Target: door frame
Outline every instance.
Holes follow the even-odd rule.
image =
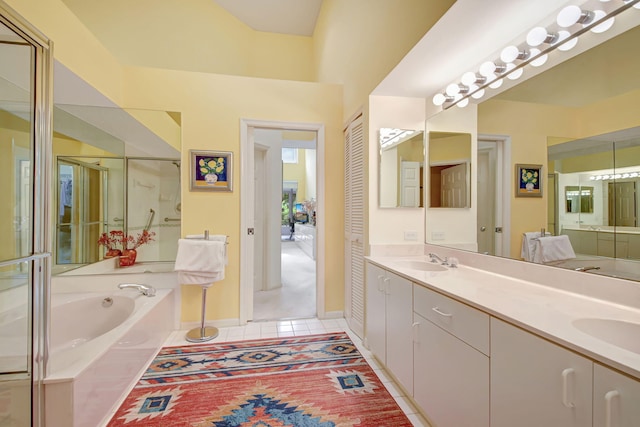
[[[495,253],[496,256],[510,256],[511,237],[510,239],[511,229],[510,223],[511,215],[511,201],[514,196],[511,184],[513,181],[513,169],[511,166],[511,137],[507,135],[489,134],[477,134],[478,146],[480,141],[487,141],[495,144],[497,149],[495,178],[496,184],[495,192],[496,196],[494,218],[495,227],[502,227],[502,233],[494,233],[495,237],[494,241]]]
[[[249,233],[249,229],[254,227],[255,218],[254,157],[255,140],[253,130],[257,128],[268,129],[297,130],[315,131],[317,135],[316,153],[317,195],[317,202],[316,243],[317,247],[316,270],[316,311],[318,319],[325,317],[325,217],[324,213],[325,199],[325,133],[324,124],[318,123],[288,122],[249,119],[241,118],[240,123],[240,137],[241,141],[240,164],[241,189],[240,202],[241,211],[240,228],[240,323],[244,324],[253,319],[253,312],[255,239]]]

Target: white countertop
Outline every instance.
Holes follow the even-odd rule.
[[[572,325],[572,321],[583,318],[601,318],[621,320],[640,324],[640,309],[584,295],[462,265],[439,272],[409,269],[397,264],[398,260],[428,260],[428,256],[404,256],[400,257],[368,256],[367,260],[384,268],[393,271],[415,283],[425,286],[529,331],[611,367],[615,368],[640,380],[640,354],[619,347],[594,337],[581,331]],[[640,335],[635,340],[640,340]]]

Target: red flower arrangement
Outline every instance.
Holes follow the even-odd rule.
[[[155,233],[144,230],[135,237],[131,235],[125,235],[122,230],[113,230],[108,233],[102,233],[98,241],[98,245],[104,246],[107,250],[105,254],[106,258],[120,256],[120,265],[123,266],[133,265],[137,254],[136,249],[142,245],[154,240]]]

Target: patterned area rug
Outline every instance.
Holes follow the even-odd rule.
[[[325,427],[380,426],[399,427],[412,425],[345,333],[334,333],[300,337],[278,338],[227,343],[163,348],[113,417],[108,427],[124,426],[165,427]]]

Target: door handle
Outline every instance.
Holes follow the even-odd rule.
[[[486,231],[486,227],[484,226],[483,225],[480,229],[481,233],[482,232]]]

